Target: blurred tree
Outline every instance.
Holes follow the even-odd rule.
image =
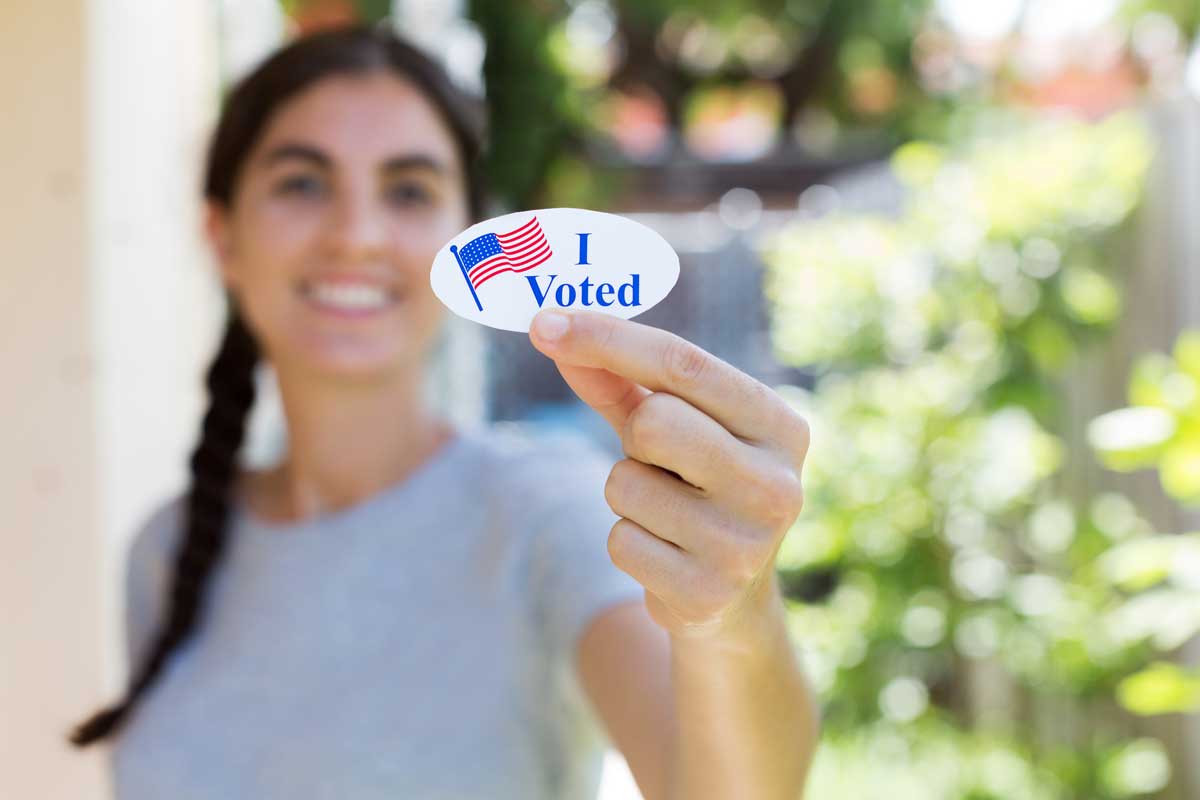
[[[793,151],[820,160],[863,150],[880,153],[912,138],[944,140],[989,107],[1002,102],[1083,102],[1067,87],[1030,87],[1018,62],[1022,51],[1011,32],[998,41],[978,41],[948,25],[945,8],[965,3],[927,0],[653,0],[543,0],[520,4],[467,0],[465,12],[486,40],[485,87],[491,106],[491,145],[487,166],[496,198],[505,208],[571,202],[602,207],[619,187],[621,176],[597,172],[596,155],[616,153],[637,163],[675,158],[707,160],[757,160]],[[1184,49],[1196,34],[1200,13],[1194,0],[1120,0],[1112,15],[1140,82],[1160,68],[1152,47]],[[391,0],[279,0],[300,33],[354,19],[377,21],[388,16]],[[747,125],[766,126],[762,147],[744,147]],[[689,126],[712,130],[725,125],[728,135],[686,134]],[[1119,75],[1098,74],[1095,85],[1113,87]],[[1025,14],[1044,0],[1028,0]],[[696,140],[717,145],[691,148]],[[766,104],[751,101],[770,95]]]
[[[279,0],[284,13],[295,23],[293,34],[301,35],[325,28],[362,21],[377,22],[388,17],[391,10],[391,0]]]
[[[791,620],[825,704],[826,741],[814,775],[814,792],[820,796],[954,798],[1046,797],[1096,800],[1153,794],[1169,784],[1171,766],[1160,742],[1131,735],[1113,698],[1138,711],[1194,697],[1193,677],[1151,666],[1200,630],[1196,587],[1150,586],[1150,572],[1133,577],[1131,564],[1148,564],[1155,534],[1120,494],[1075,498],[1062,489],[1064,411],[1057,376],[1082,348],[1101,342],[1120,312],[1119,277],[1109,257],[1138,198],[1150,154],[1148,136],[1134,118],[1120,115],[1099,123],[995,120],[993,135],[951,148],[916,141],[898,149],[891,164],[911,194],[899,218],[840,214],[790,227],[766,251],[775,348],[782,361],[816,371],[815,390],[781,387],[813,424],[814,442],[806,469],[806,510],[781,549],[779,565],[784,586],[803,586],[806,575],[837,576],[826,601],[793,606]],[[875,750],[896,755],[850,776],[842,766]]]
[[[1156,468],[1164,492],[1187,507],[1200,507],[1200,331],[1184,331],[1175,342],[1172,354],[1148,353],[1138,360],[1132,371],[1128,391],[1129,406],[1100,416],[1089,426],[1089,438],[1102,462],[1111,469],[1126,472],[1148,468]],[[1143,537],[1126,543],[1106,554],[1102,563],[1115,582],[1135,595],[1133,602],[1158,619],[1153,634],[1161,650],[1174,650],[1200,626],[1200,532]],[[1122,681],[1117,692],[1123,707],[1140,714],[1200,711],[1200,671],[1187,671],[1171,663],[1157,662]]]
[[[536,204],[534,200],[552,166],[577,146],[576,128],[566,111],[567,82],[549,58],[547,43],[554,26],[562,16],[562,3],[549,1],[514,5],[493,0],[468,0],[468,16],[479,28],[487,44],[483,70],[489,106],[490,138],[486,169],[493,192],[507,210]]]

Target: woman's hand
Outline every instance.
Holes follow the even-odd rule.
[[[645,586],[647,609],[653,619],[675,637],[708,639],[735,635],[754,627],[765,604],[775,602],[774,562],[782,540],[803,506],[801,474],[809,443],[809,425],[775,391],[690,342],[670,332],[598,312],[578,310],[539,311],[529,332],[533,346],[553,360],[571,389],[611,424],[621,439],[626,458],[614,464],[605,487],[606,502],[621,517],[609,533],[608,550],[615,564]],[[548,316],[560,314],[570,323],[552,340]]]

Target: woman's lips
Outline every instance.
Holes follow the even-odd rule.
[[[386,312],[398,304],[403,295],[391,287],[369,282],[341,279],[333,280],[301,281],[299,288],[300,293],[310,307],[322,313],[341,318],[356,319],[375,316]]]

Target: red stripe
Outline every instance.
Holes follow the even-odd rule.
[[[504,240],[518,234],[523,234],[531,225],[535,225],[537,222],[537,218],[533,217],[530,221],[524,224],[518,228],[503,234],[496,234],[499,239]]]
[[[537,224],[537,219],[534,217],[517,228],[505,233],[499,234],[497,236],[503,237],[510,236],[516,233],[521,232]]]
[[[519,258],[528,252],[539,249],[547,242],[543,236],[537,239],[524,243],[517,247],[505,246],[502,249],[504,253],[514,258]]]
[[[472,278],[472,283],[477,287],[490,278],[505,271],[520,272],[526,271],[543,263],[551,257],[552,253],[547,246],[540,252],[522,262],[496,265],[478,278]]]
[[[550,257],[551,253],[548,248],[521,262],[500,262],[490,265],[488,269],[482,271],[471,277],[472,281],[481,280],[503,271],[509,270],[519,272],[542,263]]]
[[[545,239],[543,232],[539,228],[518,239],[500,243],[503,250],[511,252],[515,249],[520,249],[531,244]]]
[[[541,248],[530,252],[520,258],[508,260],[514,266],[521,266],[542,256],[543,253],[549,251],[549,247],[548,243],[544,243]]]
[[[531,254],[539,251],[543,248],[548,246],[548,242],[543,238],[517,250],[504,250],[505,254],[512,260],[519,261]]]
[[[489,272],[498,264],[504,264],[520,268],[530,261],[538,258],[544,252],[549,250],[548,242],[544,242],[536,249],[530,249],[522,253],[520,257],[511,257],[506,253],[495,255],[476,265],[468,271],[468,277],[474,280],[476,276]]]
[[[523,243],[515,249],[510,246],[502,246],[502,253],[491,256],[468,270],[468,276],[476,272],[487,265],[496,260],[505,258],[518,263],[533,253],[538,251],[547,244],[539,229],[536,234],[539,234],[538,241],[534,242]]]
[[[538,238],[543,238],[543,231],[538,227],[509,238],[500,239],[501,248],[507,249],[517,246]]]
[[[501,253],[490,257],[474,266],[468,270],[468,277],[473,279],[472,276],[488,270],[497,263],[504,262],[508,260],[505,254]]]
[[[546,251],[543,257],[535,259],[528,263],[520,265],[515,267],[506,265],[502,265],[490,270],[487,274],[482,276],[476,285],[483,282],[489,278],[506,271],[519,272],[523,272],[540,265],[550,258],[552,252]]]

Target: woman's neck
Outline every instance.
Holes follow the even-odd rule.
[[[257,515],[273,521],[296,522],[353,505],[404,479],[440,450],[456,433],[454,426],[425,407],[419,376],[399,376],[381,384],[342,384],[303,382],[281,373],[278,378],[288,432],[288,447],[284,458],[274,469],[248,482],[248,493],[259,493]]]

